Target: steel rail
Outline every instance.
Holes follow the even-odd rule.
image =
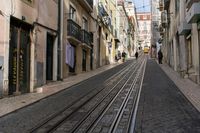
[[[99,116],[94,120],[93,120],[89,126],[87,128],[85,132],[89,132],[89,131],[92,127],[94,124],[94,122],[95,124],[98,118],[99,120]],[[87,120],[84,120],[79,122],[81,124],[77,124],[77,126],[73,128],[74,129],[69,132],[77,132],[78,128],[83,124],[81,123],[85,123],[83,122]],[[102,114],[108,105],[99,113]],[[135,71],[131,74],[133,74],[137,69],[131,68],[133,70]],[[129,80],[131,78],[129,75]],[[137,64],[136,64],[136,65],[140,66]],[[90,112],[89,116],[91,114]],[[86,117],[85,119],[87,119]],[[128,80],[127,81],[128,83]],[[124,86],[125,86],[125,85],[124,84]],[[122,87],[123,89],[123,86]],[[110,103],[110,102],[109,101],[109,103]]]
[[[36,132],[50,121],[52,120],[64,112],[78,102],[85,97],[86,97],[93,92],[94,92],[96,93],[94,94],[96,95],[92,95],[94,96],[90,98],[92,98],[96,96],[97,95],[107,87],[103,87],[105,88],[100,88],[99,91],[96,90],[98,89],[94,89],[90,91],[86,94],[81,97],[73,102],[69,105],[65,107],[60,111],[55,113],[40,123],[33,128],[32,129],[31,128],[29,132],[31,133]],[[133,63],[130,64],[121,70],[117,73],[113,75],[105,81],[106,86],[108,83],[109,85],[110,80],[114,79],[112,78],[117,78],[117,76],[121,74],[126,72],[129,68],[133,66]],[[89,97],[89,99],[84,102],[88,102],[90,99]],[[97,91],[97,92],[95,92],[95,91]]]
[[[132,111],[133,112],[131,118],[131,120],[129,128],[129,133],[134,133],[135,131],[136,117],[138,109],[140,97],[141,95],[142,86],[143,84],[144,76],[146,69],[146,65],[147,61],[146,59],[145,64],[144,70],[142,74],[142,78],[140,86],[137,94],[138,94],[136,97],[136,101],[134,105],[134,107]]]
[[[129,98],[130,100],[131,94],[133,91],[134,87],[135,87],[139,77],[142,72],[143,69],[142,69],[144,66],[144,62],[143,62],[139,69],[139,70],[132,84],[130,89],[129,90],[125,98],[124,99],[124,100],[120,108],[116,117],[115,118],[115,119],[112,124],[110,128],[109,133],[115,133],[117,130],[118,124],[119,126],[120,120],[121,120],[126,107],[128,103]],[[135,95],[134,100],[133,102],[135,103],[137,95],[138,92],[136,91],[136,97]],[[129,125],[127,129],[126,133],[128,131],[129,127]],[[129,122],[126,123],[129,124]],[[136,88],[137,91],[138,89]],[[134,109],[134,104],[133,107]]]
[[[98,101],[98,103],[91,108],[93,109],[89,109],[91,110],[85,115],[84,115],[82,119],[77,122],[79,123],[74,125],[74,127],[68,132],[74,132],[74,130],[76,130],[81,124],[85,119],[87,119],[88,116],[101,104],[103,100],[107,98],[109,95],[110,94],[111,94],[114,89],[115,91],[115,87],[129,74],[127,73],[126,72],[125,76],[122,77],[109,91],[106,95],[104,95],[102,99]],[[83,106],[85,105],[90,101],[88,100],[89,101],[84,104],[82,104],[82,106],[76,110],[71,113],[71,114],[67,116],[51,128],[46,132],[49,132],[50,133],[55,131],[57,129],[63,125],[63,123],[65,123],[70,116],[75,114],[77,111],[81,109],[81,107],[85,107]],[[133,68],[131,67],[130,67],[127,69],[130,71],[132,69],[129,69],[130,68]],[[91,98],[90,100],[92,100]]]
[[[109,104],[103,111],[101,114],[102,115],[98,117],[90,126],[90,127],[87,128],[86,132],[92,133],[94,129],[97,125],[101,119],[102,119],[105,114],[110,108],[110,107],[119,95],[122,91],[126,84],[127,83],[128,83],[128,79],[127,81],[123,86],[116,96],[115,96]],[[133,73],[134,75],[137,70],[136,68],[129,78],[129,80],[130,78],[131,80]],[[140,63],[138,63],[139,68],[140,67]]]

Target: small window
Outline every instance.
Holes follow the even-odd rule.
[[[176,16],[179,12],[180,6],[180,0],[176,0],[175,3],[175,8]]]
[[[87,31],[88,31],[88,22],[86,18],[84,16],[83,19],[83,29]]]
[[[69,18],[75,21],[76,19],[76,10],[71,6],[70,5]]]
[[[143,19],[147,19],[147,16],[145,15],[144,14]]]

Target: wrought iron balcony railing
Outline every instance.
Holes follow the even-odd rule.
[[[93,7],[93,0],[86,0],[90,6],[92,9]]]
[[[86,31],[87,30],[82,30],[81,34],[82,32],[82,43],[84,43],[88,45],[88,46],[92,46],[91,45],[93,41],[93,34]]]
[[[81,41],[81,27],[75,22],[71,19],[68,19],[67,22],[67,32],[68,36],[71,36],[75,38],[80,41]]]
[[[89,12],[91,12],[89,13],[93,12],[93,0],[77,0],[75,1],[79,1],[82,6]]]
[[[192,6],[192,4],[199,2],[200,2],[200,0],[186,0],[186,8],[189,10]]]

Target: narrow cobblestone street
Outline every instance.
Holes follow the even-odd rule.
[[[200,133],[200,0],[1,0],[0,9],[0,119],[0,133],[114,133]]]
[[[45,98],[31,105],[13,112],[0,118],[0,132],[5,133],[38,132],[47,132],[49,128],[59,121],[59,125],[54,132],[70,132],[74,131],[83,132],[123,132],[130,132],[134,126],[135,133],[198,133],[200,130],[200,114],[194,106],[188,100],[174,83],[164,72],[154,59],[147,59],[147,56],[143,56],[138,60],[130,60],[122,64],[93,77],[54,95]],[[144,75],[144,80],[141,79],[142,73],[138,75],[134,72],[139,72],[140,66],[142,59],[147,60],[146,69]],[[139,97],[139,103],[138,110],[135,110],[137,105],[135,100]],[[133,119],[134,112],[137,112],[136,120]],[[109,94],[106,89],[110,90],[110,99],[106,98]],[[63,117],[62,115],[55,119],[60,112],[63,112]],[[120,84],[128,82],[123,88]],[[125,94],[131,98],[126,101]],[[112,101],[108,106],[107,103],[109,99]],[[132,71],[133,73],[132,77],[128,74]],[[80,125],[76,127],[77,121],[78,120]],[[139,81],[135,80],[135,76],[139,78]],[[139,95],[139,87],[141,90],[141,95]],[[46,125],[41,126],[39,125],[43,123]],[[132,91],[131,89],[133,84],[134,86]],[[122,103],[127,103],[127,105],[123,105]],[[122,82],[117,83],[120,79]],[[123,113],[118,112],[120,109]],[[66,110],[65,113],[61,110]],[[88,113],[83,113],[87,110]],[[112,86],[116,84],[116,87]],[[130,79],[130,81],[125,78]],[[113,87],[113,92],[111,91]],[[83,123],[79,121],[84,121]]]

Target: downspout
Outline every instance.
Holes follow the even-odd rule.
[[[58,50],[57,48],[58,52],[58,56],[57,60],[58,58],[58,64],[57,62],[58,66],[57,68],[58,72],[57,70],[58,75],[57,76],[57,80],[63,80],[63,0],[58,0]]]

